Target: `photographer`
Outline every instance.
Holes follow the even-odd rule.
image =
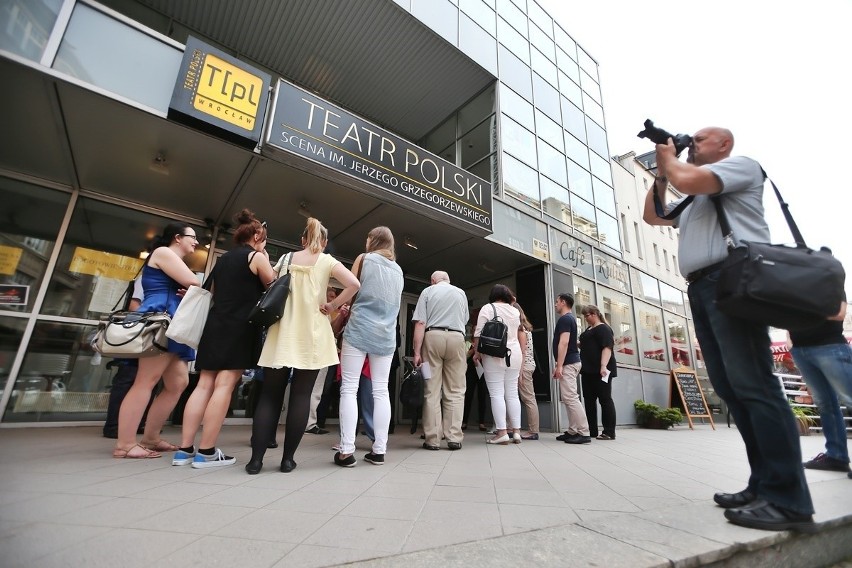
[[[673,225],[680,228],[680,270],[686,277],[696,333],[706,363],[711,384],[727,405],[744,441],[751,471],[747,487],[738,493],[716,493],[714,501],[726,509],[725,517],[734,524],[766,530],[813,530],[813,506],[801,464],[801,453],[796,425],[779,381],[773,374],[770,340],[766,326],[722,314],[715,305],[715,290],[721,264],[728,254],[711,196],[719,195],[733,231],[740,239],[757,242],[769,242],[769,229],[763,215],[762,199],[764,176],[758,163],[750,158],[730,156],[734,142],[731,131],[711,126],[697,132],[688,146],[689,156],[686,163],[678,160],[672,139],[656,146],[658,177],[646,197],[643,218],[650,225]],[[691,204],[671,221],[658,216],[654,202],[654,192],[664,201],[667,182],[687,196],[695,196]],[[680,203],[675,201],[666,208],[670,212]]]

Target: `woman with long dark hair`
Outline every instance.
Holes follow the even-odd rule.
[[[237,226],[234,236],[235,248],[220,257],[209,277],[212,282],[213,303],[200,340],[195,368],[200,371],[199,381],[189,398],[184,409],[181,448],[174,456],[172,464],[176,466],[190,464],[195,468],[207,468],[234,464],[236,460],[215,446],[230,403],[232,393],[244,370],[256,366],[262,345],[261,329],[248,321],[248,315],[266,287],[276,278],[266,250],[267,228],[246,208],[236,216]],[[194,444],[196,434],[203,423],[203,428],[197,453]]]
[[[615,440],[616,413],[615,406],[611,396],[612,380],[617,374],[617,368],[613,350],[614,346],[614,334],[600,311],[595,305],[584,305],[581,311],[588,327],[579,335],[581,364],[580,370],[583,396],[591,437],[595,437],[599,440]],[[600,401],[603,432],[598,436],[597,404]]]
[[[195,360],[195,352],[192,348],[169,339],[167,352],[154,357],[140,358],[135,382],[123,400],[119,414],[118,437],[112,457],[138,459],[161,457],[161,452],[176,451],[178,447],[161,439],[160,432],[162,427],[188,383],[188,361]],[[173,316],[180,301],[179,291],[198,284],[198,279],[185,263],[184,258],[193,253],[199,243],[193,228],[185,223],[170,223],[154,242],[151,252],[142,271],[142,285],[144,289],[144,298],[138,312],[166,312]],[[162,376],[164,388],[154,400],[148,411],[142,440],[137,443],[136,432],[154,387]]]
[[[253,420],[252,437],[252,456],[245,468],[248,474],[258,474],[262,468],[262,461],[282,409],[285,391],[289,379],[291,383],[280,471],[287,473],[295,469],[294,454],[305,432],[310,412],[310,397],[319,370],[339,363],[334,336],[327,315],[351,299],[359,289],[359,281],[348,269],[330,255],[323,253],[328,241],[328,231],[316,218],[309,218],[301,239],[303,249],[281,258],[276,266],[278,273],[289,271],[291,275],[290,292],[282,318],[269,328],[258,364],[264,368],[264,384]],[[326,292],[331,275],[345,287],[334,301],[327,303]]]
[[[388,385],[391,364],[396,350],[396,323],[398,319],[403,282],[402,270],[395,261],[394,237],[389,228],[381,226],[373,229],[368,233],[365,252],[357,257],[353,265],[353,271],[358,274],[361,285],[357,299],[352,306],[349,319],[344,330],[341,352],[341,366],[342,376],[340,410],[340,424],[341,432],[340,451],[334,455],[334,464],[351,468],[356,463],[354,455],[358,413],[356,399],[364,360],[369,358],[373,405],[372,418],[375,439],[370,453],[365,456],[365,461],[378,465],[384,464],[391,413]]]

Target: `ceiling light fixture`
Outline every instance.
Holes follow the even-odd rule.
[[[153,171],[162,175],[169,176],[169,169],[167,161],[165,156],[163,152],[158,152],[153,159],[149,165],[149,170]]]
[[[416,243],[411,236],[406,235],[404,238],[404,245],[415,250],[419,249]]]
[[[313,216],[308,206],[309,204],[303,201],[299,205],[298,214],[306,218],[309,218]]]
[[[491,267],[491,266],[484,262],[483,262],[479,264],[479,267],[486,271],[491,273],[495,272],[494,268]]]
[[[138,258],[144,260],[149,256],[149,252],[146,250],[144,250],[139,253]]]

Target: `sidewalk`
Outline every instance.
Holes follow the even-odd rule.
[[[262,473],[251,477],[242,470],[250,455],[248,426],[224,428],[220,446],[239,461],[235,466],[203,470],[171,466],[170,454],[156,460],[120,460],[111,458],[112,441],[100,437],[100,427],[0,429],[0,566],[115,568],[187,565],[260,568],[328,566],[364,560],[366,565],[405,566],[599,566],[613,567],[696,566],[731,558],[745,550],[777,549],[807,537],[745,529],[729,524],[711,500],[715,491],[741,491],[749,472],[738,431],[721,425],[713,432],[708,424],[665,431],[621,428],[616,441],[577,446],[556,442],[554,433],[514,446],[486,446],[483,432],[468,432],[462,451],[426,451],[404,425],[390,439],[386,465],[378,467],[362,461],[353,469],[336,468],[331,462],[336,435],[306,435],[296,456],[298,468],[288,475],[278,471],[282,449],[269,450]],[[817,510],[816,520],[827,524],[818,548],[852,546],[852,481],[840,472],[806,472]],[[822,450],[822,436],[801,437],[806,459]],[[178,442],[179,430],[167,426],[163,438]],[[359,437],[359,461],[368,449],[365,437]],[[776,562],[775,566],[817,565]]]

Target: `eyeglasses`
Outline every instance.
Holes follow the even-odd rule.
[[[195,242],[199,242],[199,241],[196,235],[190,234],[181,234],[178,236],[184,237],[188,237],[192,238]]]

